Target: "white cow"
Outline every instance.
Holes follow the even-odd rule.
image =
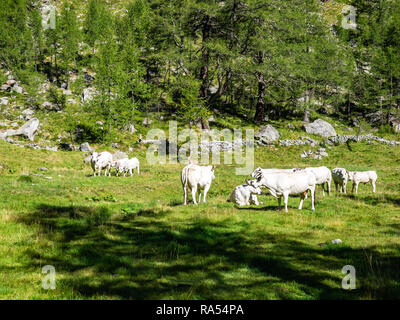
[[[112,154],[108,152],[104,151],[106,152],[96,153],[98,152],[92,152],[91,157],[91,164],[94,174],[95,177],[96,175],[96,171],[98,171],[98,176],[100,176],[102,168],[103,169],[105,169],[105,176],[107,176],[107,172],[108,170],[108,175],[111,176],[111,166],[113,161],[112,158]]]
[[[283,169],[273,168],[263,169],[259,167],[255,169],[251,175],[254,178],[258,179],[263,175],[261,174],[276,173],[291,173],[296,171],[296,168],[288,169]]]
[[[118,176],[125,171],[126,164],[128,160],[127,158],[123,158],[125,159],[120,159],[113,161],[112,166],[113,167],[116,169],[116,176]]]
[[[201,190],[203,190],[203,202],[206,202],[206,196],[209,189],[211,185],[213,179],[215,179],[214,171],[215,167],[213,166],[201,166],[193,164],[190,164],[182,169],[181,176],[181,180],[184,192],[184,205],[187,205],[188,189],[192,190],[191,191],[194,204],[197,204],[196,199],[197,190],[199,187],[199,204],[201,201]]]
[[[362,171],[364,172],[356,171],[350,171],[349,174],[349,180],[353,182],[352,187],[352,192],[354,192],[354,187],[356,190],[356,195],[358,192],[358,187],[359,183],[361,183],[365,184],[371,182],[373,189],[373,193],[377,192],[376,191],[376,185],[377,175],[376,171]]]
[[[237,186],[231,194],[230,199],[230,201],[240,205],[238,206],[249,205],[253,202],[255,205],[259,205],[259,203],[256,194],[260,195],[262,192],[260,188],[258,187],[253,186],[253,182],[248,180],[247,179],[246,184]]]
[[[341,193],[343,193],[342,192],[346,194],[346,188],[349,177],[348,172],[345,168],[334,168],[332,171],[332,177],[335,184],[335,189],[337,193],[338,189],[338,185]]]
[[[129,170],[130,176],[133,176],[134,169],[137,169],[137,174],[140,174],[139,165],[140,167],[139,160],[135,157],[133,157],[125,162],[124,175],[124,177]]]
[[[325,183],[327,189],[328,195],[330,194],[332,177],[332,173],[331,173],[330,169],[324,166],[320,166],[322,167],[309,167],[302,169],[294,169],[295,172],[304,170],[310,172],[314,174],[316,179],[316,185],[320,185],[322,186],[323,196],[325,196]]]
[[[288,198],[290,194],[300,194],[301,198],[299,206],[299,210],[302,209],[302,205],[305,198],[307,192],[310,191],[311,195],[312,207],[313,212],[315,209],[314,205],[315,195],[315,191],[316,179],[314,174],[307,171],[303,170],[298,172],[288,173],[269,173],[263,174],[261,178],[253,185],[258,186],[263,186],[267,188],[272,195],[278,199],[279,211],[281,208],[281,199],[283,195],[285,207],[285,212],[288,212],[287,206],[288,204]]]

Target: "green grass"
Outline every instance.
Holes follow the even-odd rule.
[[[289,198],[289,213],[277,212],[277,200],[269,196],[259,196],[264,205],[238,208],[226,201],[234,187],[244,181],[247,177],[235,175],[234,165],[219,165],[206,204],[184,206],[180,180],[181,164],[153,166],[146,164],[144,150],[138,151],[137,155],[141,162],[141,175],[133,177],[91,177],[91,168],[83,164],[83,155],[77,152],[54,152],[21,148],[0,141],[0,186],[0,299],[377,299],[398,298],[400,294],[400,170],[400,148],[371,144],[353,144],[350,152],[345,145],[328,149],[329,157],[321,161],[300,158],[301,147],[282,148],[268,147],[256,149],[256,167],[295,167],[325,165],[331,168],[343,166],[350,170],[376,169],[378,173],[377,193],[373,194],[370,186],[360,186],[358,195],[339,195],[334,192],[323,199],[320,189],[317,195],[316,212],[311,212],[309,199],[305,201],[302,211],[297,210],[299,197]],[[341,289],[342,267],[349,264],[355,266],[357,274],[357,290],[348,291]],[[43,277],[41,270],[44,265],[53,265],[56,270],[56,290],[43,290],[41,284]],[[339,238],[343,244],[320,246],[319,244]],[[30,175],[38,172],[53,179]],[[41,172],[40,167],[47,167],[49,171]]]

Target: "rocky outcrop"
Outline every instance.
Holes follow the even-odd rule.
[[[0,133],[0,138],[2,139],[6,139],[7,137],[16,136],[24,136],[30,140],[33,141],[38,128],[40,123],[38,119],[37,118],[33,118],[27,122],[22,126],[18,129],[15,130],[11,129],[4,132]]]

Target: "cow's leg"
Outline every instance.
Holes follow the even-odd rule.
[[[303,202],[308,191],[307,189],[307,191],[301,194],[301,199],[299,204],[299,208],[297,209],[301,210],[302,208]]]
[[[184,195],[184,205],[187,205],[187,198],[188,194],[187,194],[188,192],[187,187],[184,183],[183,187]]]
[[[206,203],[206,197],[208,192],[210,188],[210,185],[206,185],[204,188],[203,195],[203,202]]]
[[[199,198],[198,202],[200,205],[201,201],[201,197],[202,193],[200,187],[199,189]]]
[[[335,181],[335,191],[338,192],[338,185]]]
[[[347,189],[346,191],[347,183],[348,182],[344,182],[343,185],[344,194],[347,194]]]
[[[358,188],[359,184],[358,182],[355,186],[356,194],[358,194]]]
[[[285,212],[288,212],[288,201],[289,195],[290,194],[286,193],[284,195],[284,202],[285,208]]]
[[[353,182],[352,185],[352,193],[354,193],[355,186],[355,182]]]
[[[197,192],[197,186],[193,186],[192,191],[192,196],[194,204],[197,204],[196,198]]]
[[[331,180],[329,180],[328,182],[327,180],[327,185],[328,195],[330,195],[331,191]]]
[[[276,198],[278,199],[278,211],[282,210],[281,209],[281,197]]]
[[[322,192],[324,198],[325,195],[325,183],[324,182],[321,186],[322,188]]]
[[[129,171],[130,173],[131,178],[133,175],[133,170],[131,168]]]
[[[311,195],[312,207],[312,211],[315,211],[315,185],[314,188],[313,187],[310,191]]]
[[[371,181],[371,182],[373,189],[373,193],[376,193],[376,186],[375,181]]]

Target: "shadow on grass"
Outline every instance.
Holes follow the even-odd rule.
[[[20,218],[21,223],[40,227],[43,237],[53,245],[51,250],[28,249],[23,253],[29,257],[28,268],[39,268],[44,264],[54,265],[56,271],[64,273],[63,286],[72,289],[84,298],[97,297],[116,297],[122,299],[144,299],[187,298],[206,299],[265,298],[269,292],[276,298],[287,299],[304,298],[325,299],[400,298],[400,261],[398,251],[395,257],[382,256],[375,248],[353,249],[344,245],[320,247],[308,245],[296,239],[290,239],[286,235],[255,231],[244,225],[240,228],[233,221],[210,222],[205,218],[181,222],[165,220],[169,213],[158,209],[138,209],[138,219],[118,220],[113,218],[108,207],[51,206],[42,204],[33,212]],[[342,267],[349,264],[355,266],[357,271],[357,289],[349,292],[341,289]]]

